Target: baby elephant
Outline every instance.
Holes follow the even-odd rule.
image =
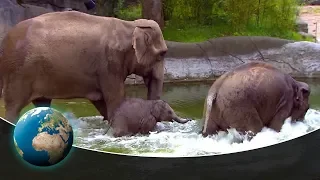
[[[126,98],[122,103],[116,110],[110,120],[110,126],[113,130],[113,136],[116,137],[133,135],[139,133],[143,134],[147,134],[155,128],[157,122],[164,121],[169,121],[171,122],[175,121],[181,123],[185,123],[189,121],[189,119],[182,119],[177,116],[174,111],[169,105],[168,103],[162,100],[146,100],[138,98]]]

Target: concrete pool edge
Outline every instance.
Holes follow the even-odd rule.
[[[202,83],[209,84],[215,81],[218,77],[214,77],[216,78],[200,79],[180,79],[168,80],[164,81],[164,84],[172,85],[173,84],[189,84],[196,83],[194,84]],[[293,76],[294,79],[299,80],[311,80],[319,81],[320,83],[320,77],[297,77]],[[140,82],[134,83],[126,83],[126,86],[144,86],[144,83],[139,81]]]
[[[231,36],[229,37],[221,37],[198,43],[185,43],[166,41],[168,47],[168,51],[165,58],[165,77],[164,81],[167,83],[172,82],[209,81],[217,78],[224,73],[237,66],[246,62],[255,61],[263,61],[262,56],[266,62],[270,63],[286,73],[287,73],[296,78],[320,78],[320,44],[311,42],[301,41],[294,41],[277,38],[261,36]],[[125,83],[130,85],[135,84],[143,84],[143,81],[141,77],[133,74],[126,79]]]

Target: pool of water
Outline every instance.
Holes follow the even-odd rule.
[[[164,86],[162,99],[166,100],[176,112],[179,116],[192,118],[194,120],[184,124],[179,124],[175,122],[162,123],[158,123],[155,131],[148,135],[137,135],[130,137],[126,137],[114,138],[108,134],[104,135],[105,131],[108,126],[102,120],[97,111],[91,103],[84,99],[58,100],[53,100],[53,107],[63,112],[70,120],[75,134],[74,145],[97,150],[112,152],[132,154],[144,156],[188,156],[203,155],[227,153],[266,146],[288,139],[297,137],[320,127],[320,80],[303,80],[311,86],[310,109],[306,115],[305,121],[292,124],[288,118],[280,133],[278,133],[266,128],[249,141],[246,136],[241,135],[232,128],[227,132],[220,132],[216,135],[210,136],[204,138],[198,133],[201,128],[201,122],[204,100],[212,83],[191,83],[165,84]],[[146,88],[143,86],[130,86],[126,88],[126,96],[146,98]],[[3,103],[1,100],[0,116],[4,116]],[[23,111],[30,109],[33,105],[29,105]],[[166,130],[161,132],[157,133],[158,129]]]

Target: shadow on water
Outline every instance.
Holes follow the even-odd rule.
[[[75,134],[74,144],[78,146],[105,151],[117,152],[150,156],[189,156],[209,154],[217,154],[241,150],[248,148],[255,148],[272,144],[290,138],[296,137],[304,134],[320,126],[320,112],[315,110],[320,110],[320,80],[301,80],[311,85],[311,95],[310,99],[311,109],[307,114],[306,122],[291,125],[288,120],[279,134],[269,129],[265,129],[249,142],[246,136],[241,135],[232,128],[228,133],[221,132],[217,135],[204,138],[197,133],[200,131],[200,121],[196,121],[202,118],[203,107],[205,98],[212,82],[178,83],[164,85],[162,98],[168,102],[178,115],[191,118],[195,120],[183,125],[176,123],[158,123],[157,129],[166,130],[159,133],[153,132],[147,136],[138,135],[131,137],[114,138],[109,135],[103,135],[108,125],[102,122],[99,114],[92,104],[88,101],[83,99],[61,100],[53,100],[53,107],[65,113],[71,121]],[[146,98],[147,90],[142,84],[137,86],[130,86],[126,87],[126,95],[132,97],[137,97]],[[0,116],[4,115],[3,101],[1,99],[0,106]],[[33,107],[31,104],[24,108],[21,114]]]

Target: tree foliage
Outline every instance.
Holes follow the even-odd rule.
[[[235,30],[238,31],[249,26],[269,28],[275,28],[279,30],[284,29],[293,28],[295,22],[298,0],[164,0],[164,7],[165,19],[182,25],[186,22],[190,23],[191,22],[202,25],[214,25],[218,23],[225,23]]]

